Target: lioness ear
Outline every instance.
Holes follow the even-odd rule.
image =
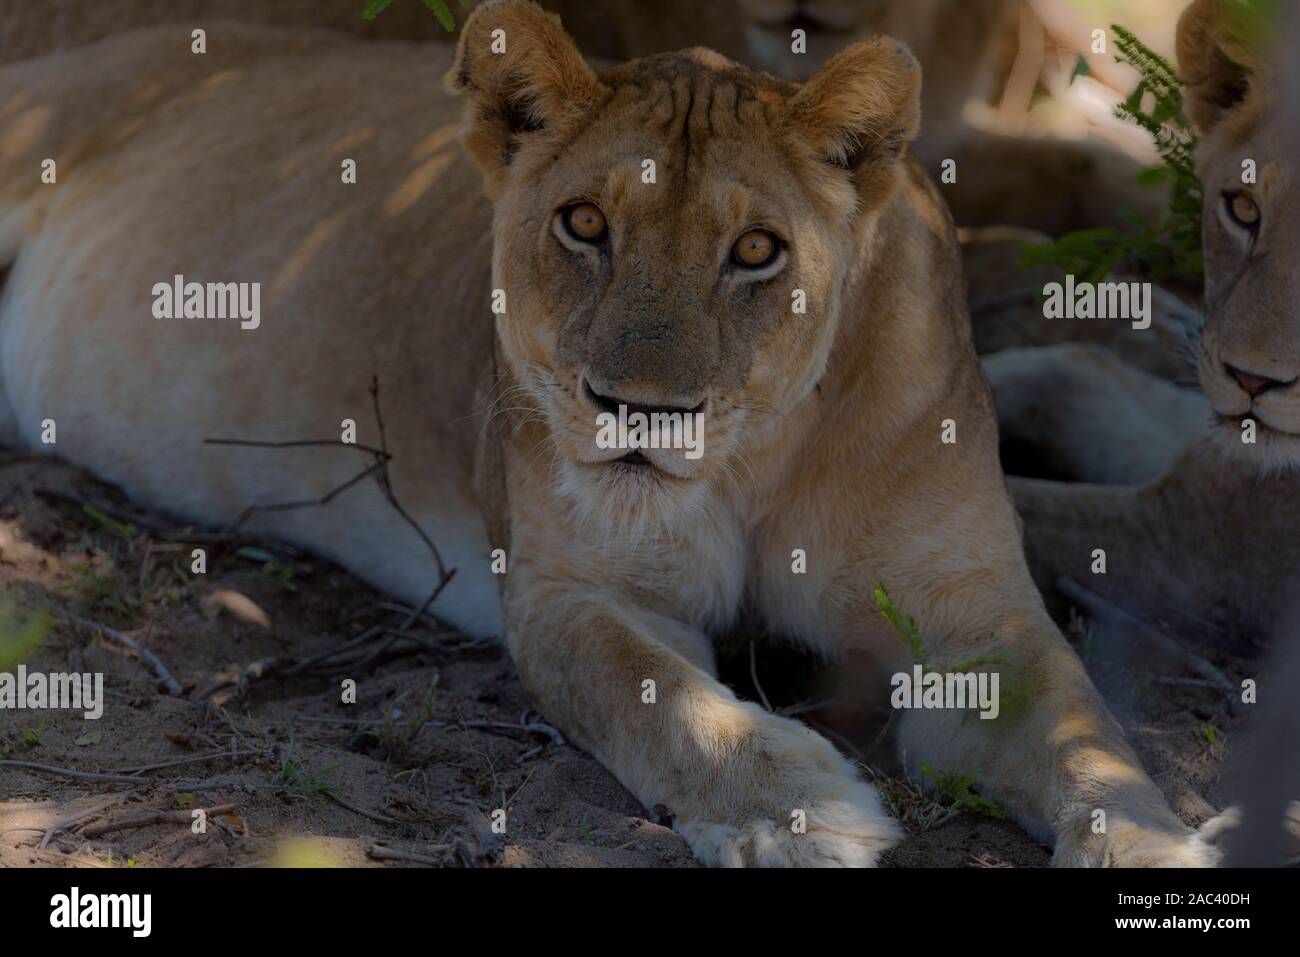
[[[491,191],[502,180],[524,136],[544,131],[562,136],[566,128],[596,105],[604,89],[555,15],[546,13],[530,0],[490,0],[476,9],[464,26],[453,65],[445,80],[449,91],[467,94],[470,100],[461,141],[482,168]]]
[[[1177,50],[1179,73],[1186,83],[1185,104],[1188,117],[1200,133],[1206,133],[1215,126],[1225,112],[1242,101],[1248,93],[1253,74],[1262,66],[1262,58],[1240,34],[1240,21],[1234,23],[1226,0],[1196,0],[1182,13],[1177,30]]]
[[[794,96],[787,107],[793,129],[826,163],[854,171],[866,164],[892,164],[919,131],[921,74],[918,62],[906,46],[890,38],[881,36],[854,44],[834,56]]]

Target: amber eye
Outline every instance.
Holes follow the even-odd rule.
[[[1250,194],[1242,191],[1225,196],[1228,211],[1232,220],[1239,225],[1249,230],[1254,230],[1258,225],[1261,218],[1261,212],[1257,203]]]
[[[573,238],[581,242],[594,244],[601,241],[607,233],[607,221],[602,211],[592,203],[578,203],[566,209],[562,215],[566,230]]]
[[[775,259],[779,251],[778,241],[773,234],[764,230],[751,230],[740,237],[732,247],[732,261],[743,267],[753,269],[760,268],[769,264]]]

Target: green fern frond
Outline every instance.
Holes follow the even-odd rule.
[[[893,601],[883,583],[878,580],[875,584],[873,597],[876,604],[886,619],[899,635],[908,647],[915,662],[924,668],[928,668],[928,661],[920,633],[911,615],[901,610]]]
[[[421,0],[424,6],[430,10],[448,32],[453,32],[456,26],[454,15],[448,5],[448,0]],[[393,4],[396,0],[368,0],[362,14],[364,20],[374,20],[381,13]],[[459,0],[462,8],[468,8],[468,0]]]
[[[1194,169],[1197,140],[1184,111],[1183,83],[1172,64],[1118,23],[1111,27],[1118,53],[1116,61],[1132,66],[1139,74],[1139,82],[1130,96],[1115,107],[1116,116],[1143,129],[1151,138],[1162,163],[1141,173],[1137,182],[1146,186],[1168,186],[1170,202],[1154,224],[1145,222],[1130,213],[1124,216],[1134,227],[1132,233],[1110,228],[1073,231],[1048,244],[1022,247],[1022,267],[1051,267],[1078,276],[1082,281],[1098,282],[1120,266],[1158,280],[1171,279],[1199,283],[1203,275],[1201,247],[1202,188]]]

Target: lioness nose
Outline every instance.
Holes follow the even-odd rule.
[[[664,404],[651,404],[635,401],[612,394],[603,387],[599,390],[588,380],[584,383],[587,395],[602,411],[617,415],[620,407],[626,407],[628,415],[638,412],[648,415],[656,413],[666,414],[677,413],[694,413],[703,412],[706,402],[702,401],[691,407],[681,404],[674,405]]]
[[[1245,371],[1226,363],[1224,368],[1249,396],[1255,397],[1275,388],[1284,387],[1292,384],[1296,381],[1293,377],[1290,381],[1274,379]]]

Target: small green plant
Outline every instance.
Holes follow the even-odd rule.
[[[908,647],[915,662],[926,672],[968,673],[990,665],[1008,666],[1008,659],[1000,653],[984,654],[946,666],[941,663],[932,663],[926,653],[923,640],[913,617],[898,607],[889,594],[883,582],[877,581],[873,593],[874,601],[884,616]],[[1027,687],[1010,687],[999,691],[1000,716],[1010,720],[1022,715],[1032,699],[1032,695]],[[968,709],[963,717],[963,724],[975,714],[974,709]],[[991,645],[996,645],[996,635],[990,635],[988,640]]]
[[[449,32],[455,31],[455,20],[447,0],[421,0],[425,7],[432,11],[444,28]],[[393,4],[394,0],[368,0],[362,15],[365,20],[373,20],[382,12]],[[468,8],[468,0],[459,0],[462,8]]]
[[[1098,283],[1119,266],[1157,280],[1170,279],[1199,283],[1203,275],[1201,242],[1202,188],[1193,166],[1197,139],[1184,113],[1183,82],[1170,62],[1142,43],[1132,32],[1115,23],[1112,28],[1118,53],[1116,60],[1134,67],[1141,77],[1130,97],[1115,107],[1116,115],[1144,129],[1151,137],[1162,162],[1141,172],[1138,182],[1146,186],[1168,185],[1171,199],[1154,224],[1130,212],[1121,214],[1133,231],[1105,228],[1072,231],[1047,244],[1022,246],[1021,267],[1050,267],[1076,276],[1080,282]]]
[[[49,616],[42,611],[24,619],[12,601],[6,601],[0,608],[0,672],[12,672],[16,666],[29,660],[43,642],[49,627]]]
[[[242,546],[233,553],[238,557],[261,563],[261,576],[290,592],[297,592],[296,569],[294,563],[282,561],[264,549],[253,546]]]
[[[279,770],[271,780],[269,787],[277,793],[293,798],[302,799],[314,794],[323,793],[341,794],[341,787],[323,779],[341,766],[341,762],[330,765],[317,773],[304,763],[298,763],[293,760],[294,745],[291,739]]]
[[[391,756],[408,754],[420,734],[433,720],[433,713],[438,691],[438,674],[434,673],[421,702],[420,711],[407,719],[397,707],[390,708],[377,732],[378,739]]]
[[[1007,819],[1007,812],[1000,802],[977,794],[972,789],[975,782],[975,775],[961,772],[938,772],[926,762],[920,760],[918,764],[923,773],[934,785],[938,802],[945,807],[958,811],[964,811],[998,819]]]
[[[129,627],[146,598],[136,593],[136,583],[108,553],[95,548],[88,555],[85,563],[69,563],[69,568],[77,575],[72,581],[58,587],[57,591],[69,596],[69,606],[74,613],[98,620],[115,627]]]
[[[133,542],[136,535],[136,530],[134,525],[120,521],[89,504],[83,504],[83,513],[91,518],[99,528],[114,538],[129,545]]]
[[[1207,720],[1202,728],[1202,734],[1209,746],[1213,747],[1216,740],[1216,729],[1211,719]]]
[[[929,669],[929,665],[920,633],[912,616],[902,611],[893,601],[883,583],[877,580],[873,593],[874,601],[886,619],[893,627],[911,651],[914,661],[925,669]]]
[[[1132,94],[1115,108],[1116,115],[1143,128],[1151,137],[1162,162],[1140,173],[1139,184],[1169,186],[1170,202],[1153,225],[1128,211],[1122,215],[1134,229],[1131,233],[1109,228],[1072,231],[1047,244],[1022,247],[1022,267],[1055,267],[1086,282],[1098,282],[1118,266],[1157,280],[1170,279],[1200,284],[1203,280],[1201,237],[1203,190],[1193,166],[1197,139],[1184,112],[1183,82],[1170,62],[1146,46],[1130,30],[1113,23],[1117,62],[1128,64],[1138,71],[1140,80]],[[1225,4],[1231,31],[1238,42],[1257,49],[1266,45],[1279,19],[1281,0],[1236,0]]]
[[[413,740],[433,718],[433,710],[436,699],[438,687],[438,675],[435,671],[431,678],[430,684],[423,699],[421,713],[410,723],[410,735]]]

